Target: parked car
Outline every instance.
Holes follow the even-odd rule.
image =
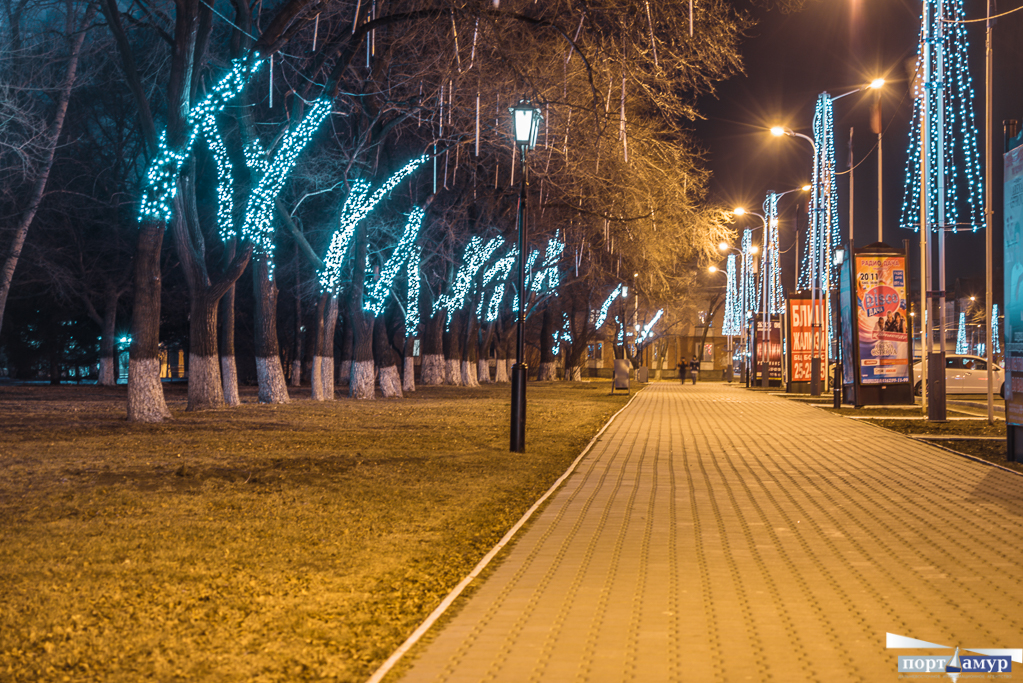
[[[972,355],[946,354],[946,364],[945,377],[947,394],[987,394],[987,362],[985,358]],[[1001,367],[993,363],[993,384],[997,389],[1000,396],[1004,397],[1004,372]],[[913,365],[914,378],[919,378],[922,365],[920,360]],[[921,379],[917,379],[914,390],[916,395],[920,395],[922,391]]]

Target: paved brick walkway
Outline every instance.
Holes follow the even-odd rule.
[[[1023,478],[863,424],[781,398],[725,385],[658,383],[645,388],[611,426],[493,572],[420,654],[403,681],[643,681],[895,681],[897,655],[952,653],[885,649],[885,632],[966,648],[1023,647]],[[1023,665],[1013,663],[1015,678],[1023,678]]]

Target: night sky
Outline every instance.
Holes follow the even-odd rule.
[[[746,73],[721,84],[715,97],[703,97],[699,106],[706,119],[693,124],[714,175],[711,185],[712,201],[728,207],[741,206],[760,213],[766,191],[783,192],[811,182],[812,152],[808,141],[793,137],[775,138],[766,129],[780,124],[811,137],[815,100],[822,91],[837,96],[864,85],[880,75],[888,80],[883,92],[884,152],[884,241],[894,245],[910,238],[912,255],[917,255],[918,233],[898,228],[912,109],[906,63],[916,57],[922,3],[918,0],[810,0],[803,11],[789,14],[746,5],[758,21],[742,47]],[[877,178],[876,135],[870,131],[870,113],[875,94],[868,90],[834,102],[837,171],[847,170],[849,127],[854,127],[854,154],[856,162],[854,218],[855,247],[862,247],[877,240]],[[995,265],[1001,265],[1001,185],[1002,119],[1023,117],[1023,10],[999,20],[994,29]],[[982,287],[984,271],[984,235],[982,231],[948,236],[947,287],[952,289],[956,277],[979,277]],[[797,212],[801,232],[806,229],[806,193],[793,193],[780,200],[784,282],[787,289],[793,287],[793,220]],[[978,143],[984,164],[984,21],[968,26],[971,74],[975,89],[975,114],[980,136]],[[844,242],[849,231],[848,175],[841,175],[838,184],[841,229]],[[985,0],[965,0],[966,18],[982,18],[986,12]],[[1023,0],[1002,0],[994,14],[1018,7]],[[751,218],[748,224],[759,227],[759,219]]]

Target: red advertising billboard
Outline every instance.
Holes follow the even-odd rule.
[[[811,382],[811,363],[816,348],[816,356],[822,359],[827,358],[827,351],[824,347],[826,342],[822,335],[826,322],[823,315],[824,309],[823,301],[818,297],[813,307],[810,292],[793,293],[788,302],[789,308],[788,314],[790,323],[790,377],[792,382]],[[822,360],[822,369],[826,367]],[[813,316],[816,307],[816,318]]]

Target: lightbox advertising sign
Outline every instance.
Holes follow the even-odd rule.
[[[909,335],[910,323],[907,312],[905,255],[877,254],[873,255],[856,255],[856,298],[860,383],[864,385],[909,382]]]
[[[1012,425],[1023,425],[1023,146],[1004,154],[1004,276],[1005,314],[1004,319],[1005,341],[1005,362],[1007,377],[1005,382],[1006,422]]]
[[[793,295],[789,300],[789,307],[791,374],[791,382],[810,382],[812,362],[815,353],[820,359],[827,355],[822,343],[821,334],[824,325],[823,304],[820,298],[816,298],[816,306],[811,305],[814,301],[807,292],[799,295]],[[816,319],[814,316],[814,306],[816,309]]]

